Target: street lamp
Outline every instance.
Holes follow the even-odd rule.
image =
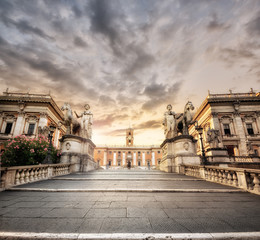
[[[53,134],[56,128],[55,126],[51,125],[49,127],[49,131],[48,138],[49,142],[48,151],[46,156],[43,162],[45,164],[50,164],[52,163],[51,156],[52,142]]]
[[[197,127],[195,128],[197,131],[200,137],[201,146],[202,156],[202,164],[205,165],[207,161],[206,159],[205,152],[203,144],[202,133],[203,135],[203,128],[199,126],[195,126]]]

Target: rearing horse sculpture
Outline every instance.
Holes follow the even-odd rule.
[[[66,135],[68,134],[72,134],[79,135],[80,129],[80,125],[78,121],[74,118],[73,113],[71,109],[70,104],[66,102],[61,108],[62,111],[65,111],[64,118],[64,120],[59,122],[63,123],[62,124],[66,126]]]
[[[194,110],[194,106],[193,106],[192,102],[188,101],[185,106],[182,120],[178,123],[178,131],[182,133],[184,135],[189,135],[188,129],[190,125],[194,124],[197,121],[192,121],[192,118],[191,111]]]

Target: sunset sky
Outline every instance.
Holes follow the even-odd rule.
[[[185,104],[189,99],[197,109],[207,95],[209,90],[213,93],[226,93],[230,89],[234,92],[249,92],[251,87],[256,91],[260,91],[260,0],[139,0],[111,0],[75,1],[0,0],[0,92],[7,90],[17,92],[46,93],[50,92],[59,107],[65,101],[69,102],[74,110],[81,111],[85,103],[89,103],[94,116],[93,139],[94,144],[125,144],[125,129],[131,125],[135,130],[135,145],[160,144],[164,140],[163,129],[161,124],[167,104],[172,103],[174,112],[182,112]]]

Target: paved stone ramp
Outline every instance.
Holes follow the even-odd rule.
[[[18,186],[8,191],[0,192],[0,239],[142,239],[252,239],[260,239],[260,196],[254,195],[235,188],[204,181],[204,180],[186,176],[155,171],[132,170],[103,170],[82,174],[72,174],[48,180]]]

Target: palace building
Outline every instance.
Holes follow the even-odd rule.
[[[232,91],[227,94],[211,94],[210,92],[193,117],[194,120],[198,121],[198,125],[204,129],[203,134],[203,144],[206,151],[210,147],[207,141],[207,132],[209,128],[219,130],[220,145],[227,148],[229,156],[260,156],[260,93],[255,93],[252,88],[249,93],[232,93]],[[194,125],[189,128],[190,134],[197,139],[200,139]],[[197,149],[198,154],[201,154],[200,145],[198,140]]]
[[[63,113],[50,95],[25,93],[18,93],[8,92],[8,88],[0,97],[0,150],[4,149],[4,142],[9,139],[11,139],[19,135],[26,135],[30,137],[36,137],[39,133],[46,135],[46,127],[50,125],[57,126],[53,136],[53,142],[54,146],[59,147],[59,140],[65,132],[65,127],[59,125],[59,121],[63,119]],[[48,135],[48,129],[47,132]]]
[[[214,129],[219,131],[220,146],[227,148],[229,156],[260,156],[260,92],[257,93],[252,90],[247,93],[232,93],[231,91],[227,94],[215,94],[209,93],[193,117],[204,130],[203,135],[203,145],[207,151],[210,147],[207,141],[207,133],[209,128]],[[0,150],[3,149],[5,141],[21,134],[34,137],[39,134],[43,134],[46,127],[52,125],[56,126],[53,138],[53,142],[54,146],[59,147],[59,140],[65,133],[66,128],[58,123],[64,118],[63,113],[53,99],[49,94],[14,93],[7,90],[0,97]],[[128,128],[125,133],[125,137],[124,144],[117,146],[97,146],[94,151],[94,158],[100,167],[120,168],[129,166],[142,168],[157,167],[162,158],[162,154],[160,146],[138,146],[134,144],[134,129]],[[194,125],[189,127],[189,132],[195,139],[199,140],[199,135]],[[197,154],[201,155],[201,146],[200,141],[197,141]]]
[[[149,168],[151,167],[155,169],[157,165],[159,165],[162,157],[162,153],[160,147],[155,145],[149,146],[140,146],[134,145],[134,129],[130,128],[126,130],[126,144],[119,146],[97,146],[94,151],[94,160],[98,163],[100,167],[107,168],[121,168],[126,167]]]

